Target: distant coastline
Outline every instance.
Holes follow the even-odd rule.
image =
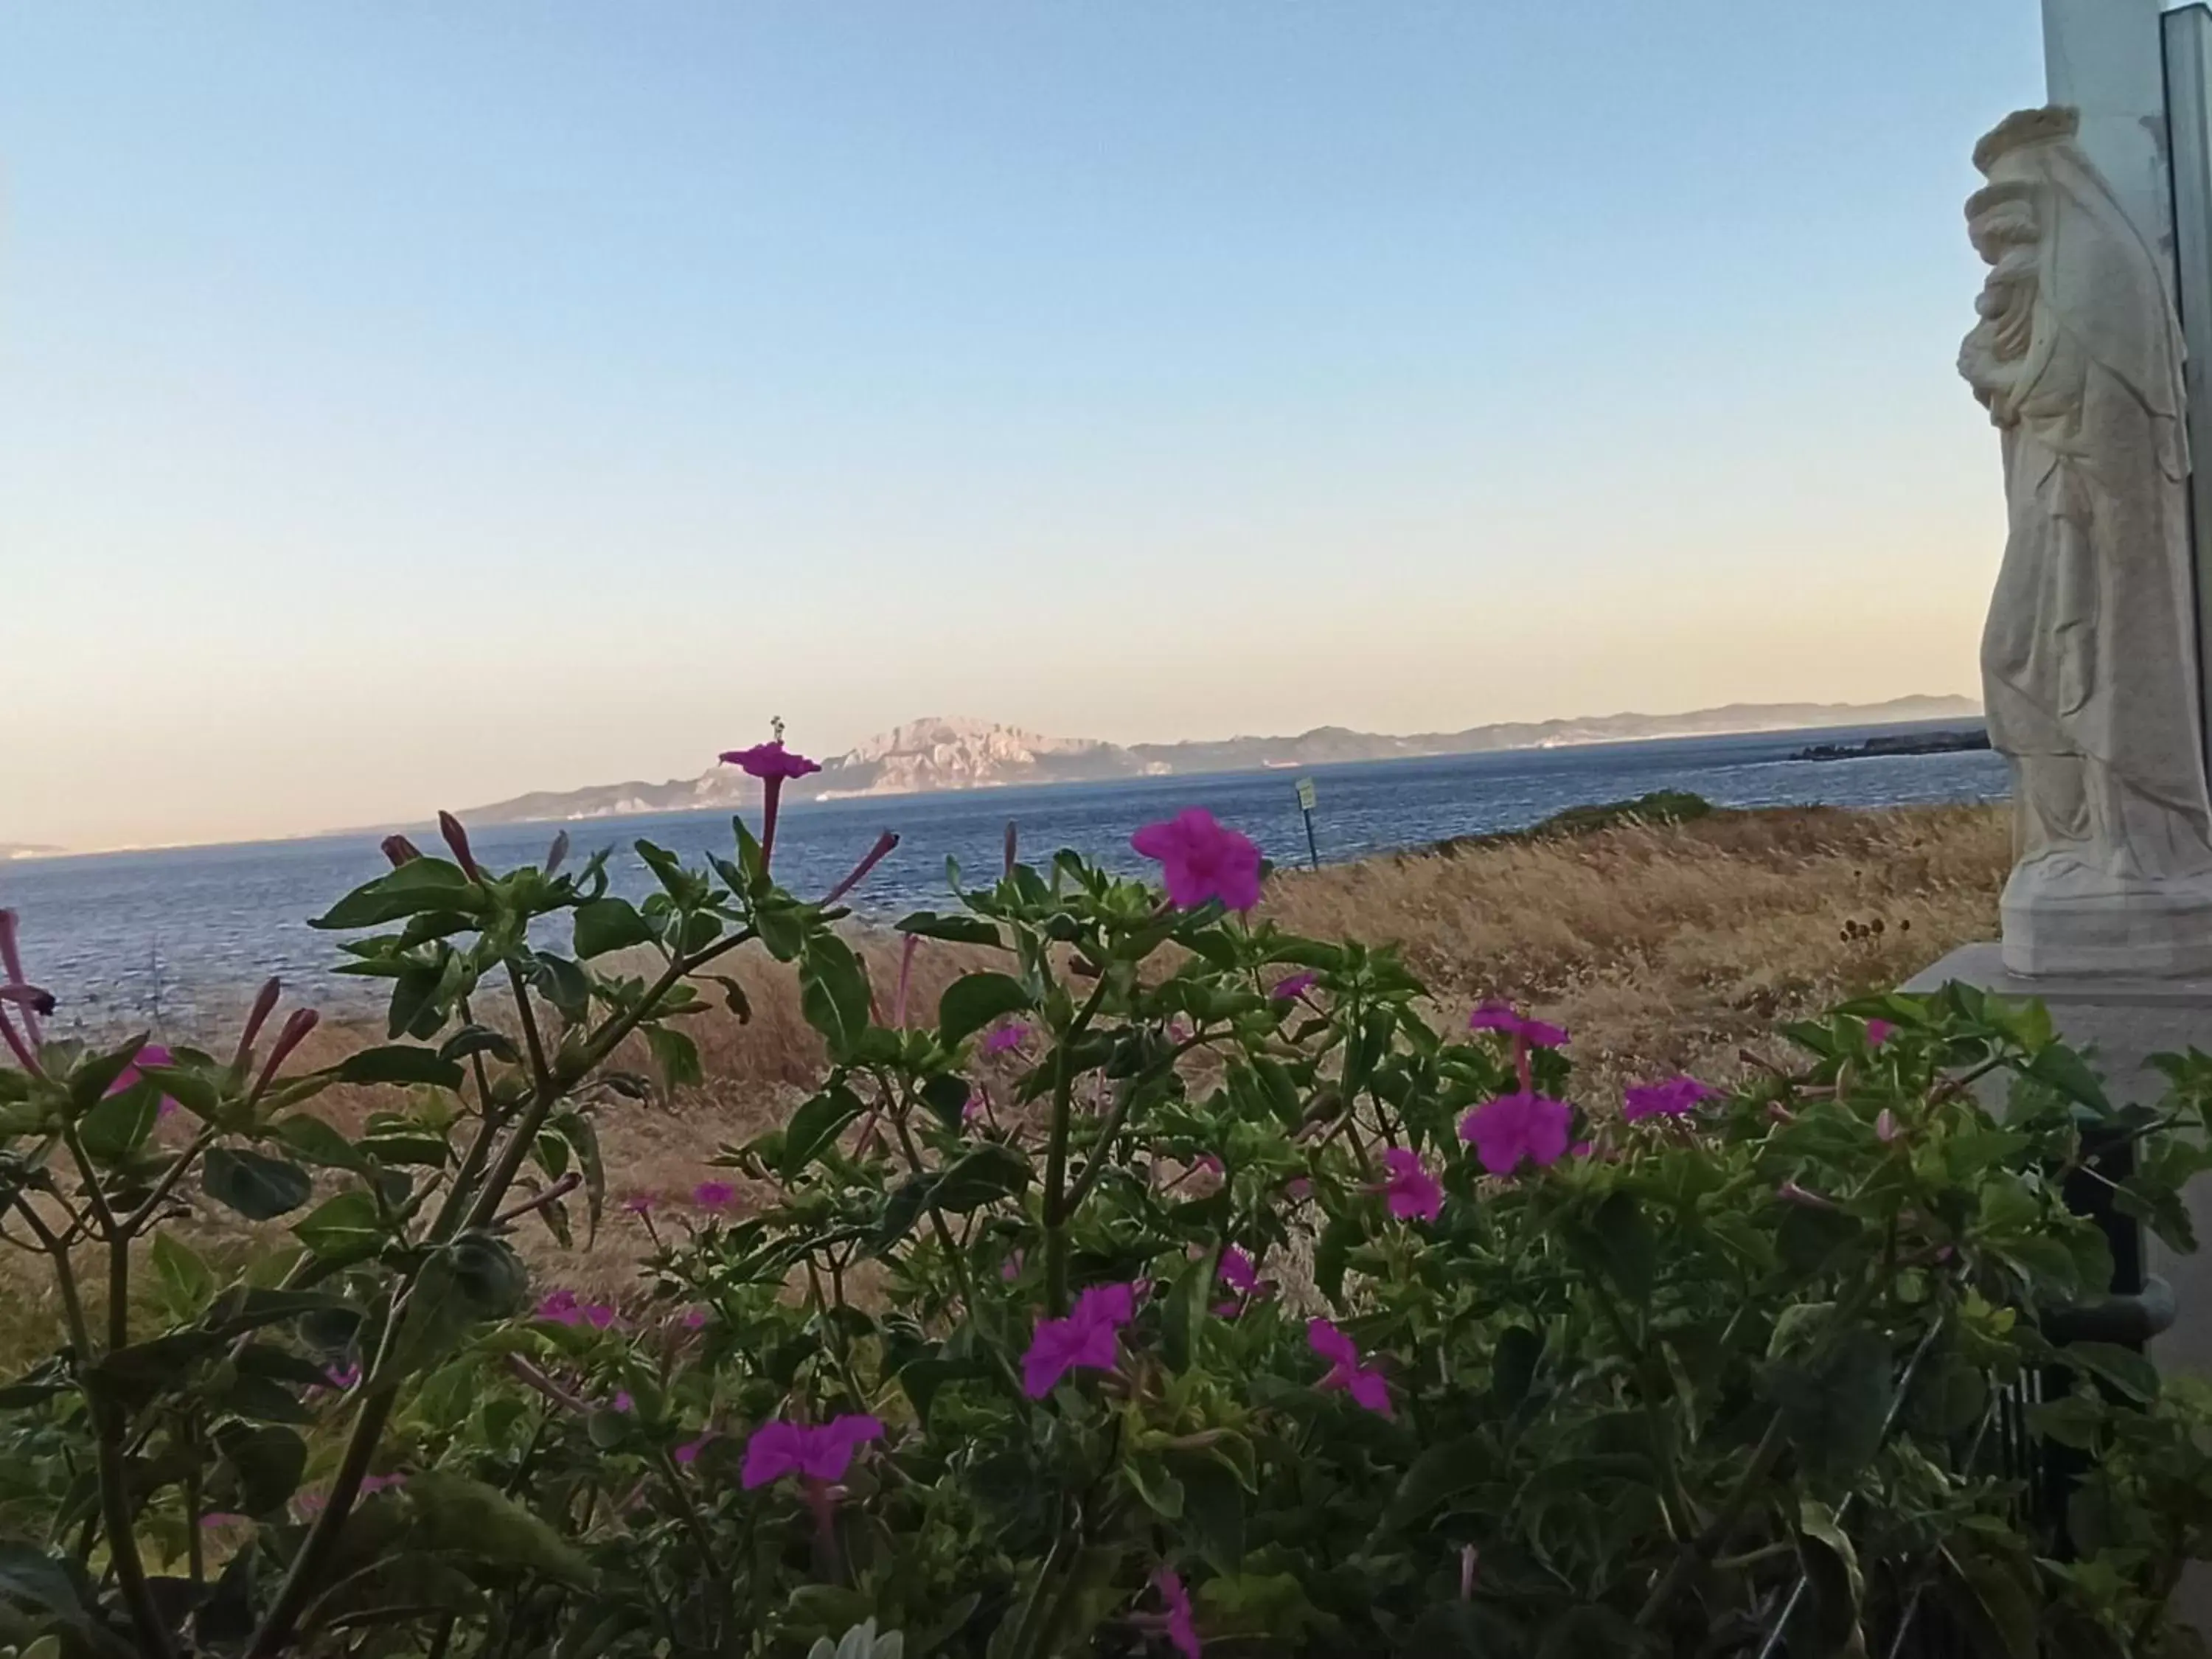
[[[1359,762],[1566,748],[1668,739],[1979,718],[1979,703],[1962,696],[1914,696],[1875,704],[1741,703],[1669,714],[1620,714],[1534,722],[1496,723],[1454,732],[1398,736],[1326,726],[1295,735],[1122,745],[1096,739],[1054,738],[979,720],[933,717],[910,721],[824,763],[820,772],[790,785],[787,800],[835,800],[1133,778],[1273,771]],[[735,769],[716,767],[693,777],[653,783],[639,780],[565,791],[539,791],[471,808],[460,814],[471,824],[563,823],[751,805],[758,787]]]

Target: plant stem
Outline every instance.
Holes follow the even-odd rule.
[[[1073,1210],[1066,1197],[1067,1155],[1072,1123],[1073,1073],[1069,1057],[1072,1044],[1085,1030],[1102,1002],[1110,979],[1103,970],[1093,991],[1055,1047],[1054,1103],[1048,1138],[1043,1219],[1046,1232],[1048,1294],[1053,1316],[1064,1316],[1068,1303],[1068,1272],[1066,1224]]]

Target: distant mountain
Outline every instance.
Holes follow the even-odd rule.
[[[790,785],[792,799],[825,799],[1279,768],[1694,736],[1973,718],[1982,712],[1974,700],[1954,696],[1910,696],[1877,704],[1739,704],[1666,716],[1633,714],[1477,726],[1456,732],[1390,736],[1323,726],[1298,735],[1124,746],[1094,739],[1053,738],[975,720],[929,718],[908,722],[823,763],[822,771]],[[562,792],[537,792],[469,810],[465,820],[485,824],[592,818],[742,805],[757,802],[760,786],[732,768],[718,767],[693,778],[656,783],[635,781]]]
[[[0,861],[49,856],[61,854],[64,849],[56,846],[0,842]]]

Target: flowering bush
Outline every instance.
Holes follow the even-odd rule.
[[[1570,1034],[1496,1005],[1444,1020],[1390,951],[1297,938],[1244,919],[1263,875],[1251,843],[1195,811],[1139,836],[1169,889],[1115,878],[1064,853],[904,920],[908,954],[953,945],[998,953],[921,1015],[902,983],[873,987],[836,928],[844,891],[803,902],[771,878],[772,822],[700,871],[640,842],[660,890],[636,906],[608,892],[602,860],[487,872],[450,823],[447,860],[393,845],[394,869],[331,908],[352,972],[390,981],[389,1039],[324,1071],[287,1073],[301,1018],[260,1054],[273,989],[230,1051],[52,1042],[7,933],[0,1236],[44,1261],[67,1313],[66,1344],[3,1389],[0,1638],[63,1654],[727,1656],[1522,1656],[1880,1653],[1913,1618],[1986,1655],[2162,1653],[2166,1594],[2212,1526],[2203,1403],[2117,1341],[2061,1340],[2115,1278],[2107,1235],[2065,1201],[2083,1183],[2186,1246],[2180,1183],[2201,1170],[2212,1059],[2179,1058],[2164,1104],[2115,1107],[2041,1014],[1960,989],[1856,1006],[1790,1032],[1805,1060],[1724,1097],[1694,1079],[1655,1079],[1619,1103],[1575,1099]],[[604,1218],[594,1121],[698,1079],[684,1017],[744,992],[714,968],[743,945],[786,964],[830,1056],[818,1087],[771,1133],[731,1151],[687,1218]],[[635,1227],[640,1290],[613,1303],[529,1280],[517,1228]],[[2029,1433],[2093,1468],[2060,1515],[2026,1504],[2016,1455]],[[390,1085],[395,1107],[343,1129],[314,1103],[334,1081]],[[268,1224],[204,1257],[170,1225],[189,1210]],[[799,763],[776,746],[731,756],[773,782]]]

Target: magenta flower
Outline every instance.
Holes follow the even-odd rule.
[[[1202,1647],[1196,1628],[1192,1602],[1180,1576],[1164,1565],[1152,1576],[1152,1585],[1160,1595],[1165,1611],[1160,1626],[1181,1659],[1201,1659]]]
[[[1381,1371],[1364,1364],[1352,1339],[1328,1319],[1316,1318],[1309,1322],[1309,1344],[1313,1352],[1331,1363],[1332,1368],[1317,1386],[1324,1391],[1340,1389],[1349,1392],[1356,1404],[1387,1418],[1392,1414],[1386,1382]]]
[[[1295,973],[1278,981],[1272,989],[1271,997],[1276,1000],[1294,1000],[1313,987],[1319,976],[1317,971],[1309,969]]]
[[[1574,1143],[1571,1149],[1571,1155],[1577,1158],[1587,1158],[1592,1156],[1595,1151],[1595,1143],[1588,1139]]]
[[[1018,1278],[1024,1270],[1024,1255],[1021,1249],[1017,1249],[1001,1266],[1000,1275],[1002,1280],[1011,1283]]]
[[[1249,910],[1259,902],[1261,854],[1249,837],[1222,825],[1204,808],[1190,807],[1166,821],[1145,827],[1132,836],[1131,846],[1140,856],[1160,862],[1169,897],[1176,906],[1190,909],[1217,897],[1230,910]]]
[[[1216,1276],[1223,1284],[1241,1293],[1249,1296],[1258,1289],[1259,1279],[1256,1264],[1250,1256],[1239,1249],[1231,1246],[1224,1249],[1216,1270]]]
[[[726,1182],[709,1181],[700,1183],[694,1188],[693,1200],[697,1206],[708,1209],[719,1209],[727,1206],[735,1198],[735,1188]]]
[[[562,1289],[551,1292],[540,1301],[535,1310],[535,1317],[567,1326],[575,1326],[582,1322],[584,1314],[574,1291]]]
[[[325,1382],[331,1388],[342,1391],[349,1390],[360,1382],[362,1374],[358,1364],[349,1364],[343,1366],[326,1367],[323,1374]]]
[[[1045,1398],[1068,1371],[1080,1368],[1112,1371],[1119,1362],[1118,1330],[1133,1319],[1134,1286],[1127,1284],[1086,1289],[1067,1317],[1039,1321],[1024,1359],[1024,1389],[1030,1398]]]
[[[810,1480],[831,1484],[843,1478],[860,1444],[882,1437],[885,1425],[873,1415],[842,1414],[821,1425],[805,1425],[776,1420],[762,1425],[748,1439],[740,1481],[748,1491],[771,1483],[786,1474],[797,1474]]]
[[[787,750],[780,739],[746,749],[726,751],[720,757],[723,763],[736,765],[750,775],[763,782],[763,829],[760,842],[764,868],[772,858],[781,788],[787,780],[820,771],[819,763]]]
[[[1500,1031],[1530,1048],[1555,1048],[1566,1045],[1569,1034],[1562,1027],[1522,1016],[1508,1004],[1492,1000],[1477,1007],[1469,1017],[1469,1030]]]
[[[1683,1075],[1656,1084],[1629,1086],[1625,1091],[1622,1116],[1631,1121],[1654,1116],[1679,1116],[1687,1115],[1703,1102],[1717,1097],[1720,1091],[1692,1077]]]
[[[675,1447],[672,1454],[675,1462],[681,1467],[689,1467],[696,1463],[702,1450],[714,1437],[713,1430],[705,1430],[696,1438]]]
[[[625,1200],[623,1208],[626,1213],[642,1218],[650,1215],[653,1207],[653,1200],[649,1195],[639,1194],[631,1197]]]
[[[698,1330],[707,1324],[710,1316],[708,1310],[703,1307],[694,1306],[686,1309],[682,1316],[682,1322],[687,1329]]]
[[[971,1089],[962,1110],[962,1121],[963,1124],[971,1124],[985,1116],[987,1107],[985,1098],[980,1091]]]
[[[988,1055],[997,1055],[1018,1048],[1030,1034],[1030,1028],[1024,1024],[1015,1022],[997,1027],[985,1035],[981,1043],[982,1052]]]
[[[149,1043],[143,1046],[105,1091],[106,1096],[112,1097],[133,1086],[142,1079],[142,1066],[167,1066],[173,1063],[171,1051],[164,1046]],[[165,1097],[159,1102],[156,1118],[166,1118],[178,1109],[174,1099]]]
[[[592,1304],[583,1307],[580,1310],[583,1319],[595,1329],[603,1331],[610,1328],[617,1323],[617,1310],[611,1304]]]
[[[1285,1186],[1285,1194],[1293,1202],[1304,1202],[1311,1197],[1311,1182],[1307,1177],[1293,1177]]]
[[[1869,1049],[1878,1048],[1893,1035],[1897,1028],[1890,1022],[1878,1018],[1868,1019],[1865,1025],[1865,1038]]]
[[[633,1396],[628,1390],[618,1390],[614,1396],[611,1404],[611,1409],[617,1413],[627,1414],[633,1413],[635,1406]]]
[[[1492,1175],[1505,1176],[1516,1170],[1524,1158],[1542,1168],[1557,1161],[1568,1149],[1571,1111],[1566,1103],[1528,1091],[1501,1097],[1474,1109],[1462,1119],[1459,1131],[1462,1139],[1474,1144],[1484,1168]]]
[[[1389,1176],[1383,1186],[1390,1213],[1402,1219],[1419,1218],[1432,1223],[1440,1216],[1443,1194],[1441,1182],[1425,1169],[1417,1152],[1408,1148],[1390,1147],[1382,1154]]]
[[[215,1528],[250,1522],[251,1517],[245,1515],[233,1512],[210,1511],[202,1516],[199,1523],[203,1528]]]
[[[368,1497],[380,1491],[400,1486],[405,1484],[406,1476],[404,1472],[379,1475],[370,1475],[363,1479],[358,1489],[360,1497]]]
[[[819,763],[787,750],[781,740],[757,744],[747,749],[723,752],[719,758],[725,763],[735,765],[757,780],[766,781],[780,781],[820,772]]]

